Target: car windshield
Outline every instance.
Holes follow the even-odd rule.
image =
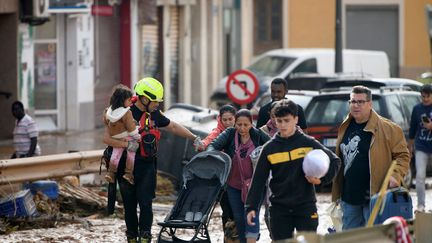
[[[288,94],[286,97],[302,107],[302,108],[306,109],[307,105],[308,105],[312,98],[312,96],[298,95],[292,95]]]
[[[340,124],[349,112],[349,107],[348,102],[349,96],[341,96],[337,97],[331,96],[323,96],[325,97],[320,97],[311,101],[306,111],[306,120],[308,124],[312,125],[316,124],[325,125],[331,125]],[[378,97],[373,97],[373,106],[374,110],[380,113],[380,103]]]
[[[278,75],[288,66],[296,59],[294,58],[278,56],[264,56],[258,60],[248,67],[246,68],[249,70],[260,76],[268,76],[273,77]]]

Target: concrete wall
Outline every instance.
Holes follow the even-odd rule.
[[[2,0],[4,1],[0,1],[0,13],[13,13],[18,12],[18,1],[6,1]]]
[[[6,14],[0,14],[0,39],[0,52],[4,58],[0,58],[0,91],[9,92],[13,95],[8,99],[4,96],[0,96],[0,109],[3,113],[0,117],[0,139],[11,138],[15,120],[11,113],[11,104],[18,99],[18,76],[17,78],[18,48],[17,46],[18,42],[17,38],[18,36],[18,17],[17,13],[10,13]],[[0,4],[0,11],[5,8],[5,4]]]
[[[416,78],[423,72],[431,70],[431,56],[430,37],[428,34],[428,29],[425,8],[426,4],[432,4],[432,0],[419,0],[415,1],[405,1],[405,29],[404,27],[405,35],[404,34],[405,42],[405,49],[404,64],[401,68],[401,76]]]
[[[289,39],[288,43],[290,48],[302,48],[317,47],[328,48],[334,46],[335,14],[335,0],[322,0],[318,1],[314,0],[290,0],[288,6],[289,24],[288,28],[289,32]]]
[[[197,4],[191,6],[191,65],[191,71],[192,93],[192,98],[191,100],[192,104],[200,104],[201,100],[200,94],[201,90],[201,85],[200,81],[201,70],[200,66],[202,63],[200,52],[201,54],[200,42],[201,34],[200,29],[201,23],[200,25],[201,13],[200,9],[201,7],[202,1],[197,1]]]
[[[94,116],[95,126],[99,127],[103,126],[102,115],[104,109],[108,106],[113,87],[120,82],[120,53],[119,49],[120,43],[119,24],[120,20],[118,7],[114,5],[114,15],[110,16],[94,17],[95,25],[94,37],[95,39],[95,73],[94,96]]]

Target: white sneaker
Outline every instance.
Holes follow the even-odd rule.
[[[421,205],[418,205],[416,211],[415,209],[415,213],[420,212],[425,212],[425,206]]]

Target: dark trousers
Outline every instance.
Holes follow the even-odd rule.
[[[127,237],[132,238],[138,237],[139,233],[147,232],[151,232],[151,228],[153,219],[152,205],[152,201],[155,196],[156,184],[156,158],[153,162],[149,161],[142,164],[139,171],[135,170],[134,173],[134,185],[132,185],[121,177],[118,177],[119,184],[124,206],[126,229],[127,227],[126,233]],[[140,213],[138,219],[137,212],[137,204],[140,208]]]
[[[299,212],[295,210],[286,208],[276,208],[270,206],[269,210],[270,214],[270,229],[273,241],[292,238],[293,236],[294,228],[298,231],[316,231],[318,224],[318,217],[317,210],[309,209],[305,211]]]
[[[230,205],[228,199],[227,193],[228,192],[224,191],[221,198],[220,203],[220,204],[222,211],[222,218],[223,228],[224,230],[225,226],[229,219],[233,220],[233,213]]]

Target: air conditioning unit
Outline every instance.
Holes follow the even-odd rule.
[[[33,0],[33,16],[39,18],[49,17],[48,9],[49,5],[49,0]]]
[[[30,24],[31,25],[39,25],[44,23],[49,20],[49,15],[48,10],[49,4],[49,0],[20,0],[20,18],[21,22]]]

